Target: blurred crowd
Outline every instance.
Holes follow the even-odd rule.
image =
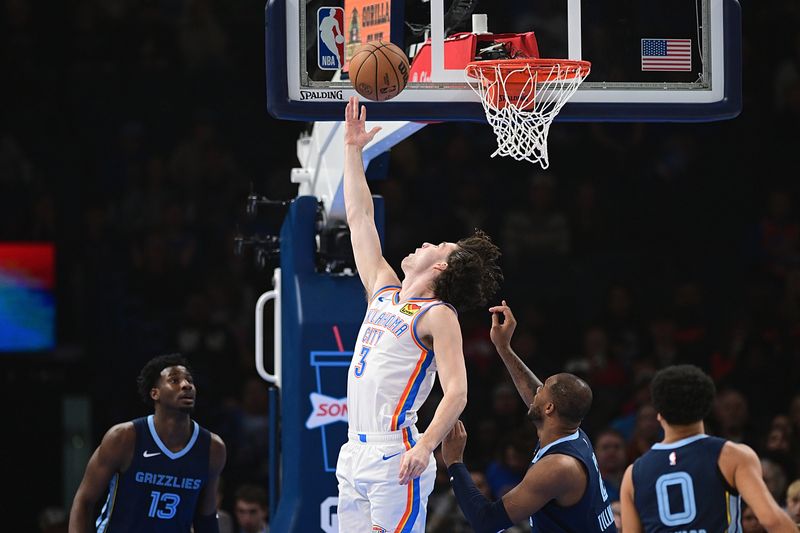
[[[743,0],[744,111],[735,120],[704,124],[555,123],[550,134],[550,170],[491,158],[495,140],[486,124],[431,124],[390,151],[389,178],[373,185],[386,199],[386,254],[392,266],[422,241],[453,240],[479,227],[491,234],[502,249],[506,280],[497,299],[506,298],[520,322],[512,345],[540,377],[566,370],[586,377],[596,397],[586,424],[610,493],[617,489],[623,469],[661,436],[647,388],[652,374],[667,364],[692,362],[712,374],[720,392],[707,428],[710,433],[750,444],[761,454],[766,479],[776,499],[798,519],[800,415],[800,191],[792,168],[800,134],[800,9],[794,0],[760,3]],[[262,5],[235,0],[70,0],[63,2],[4,0],[0,5],[0,54],[4,67],[0,121],[0,241],[53,241],[57,248],[59,362],[91,379],[55,383],[60,393],[89,392],[96,440],[112,424],[144,414],[133,383],[142,364],[158,352],[181,351],[192,361],[199,384],[197,419],[224,438],[230,452],[219,506],[236,517],[238,488],[267,484],[267,393],[252,366],[254,300],[270,286],[270,272],[234,253],[233,238],[245,225],[245,198],[251,191],[286,201],[297,193],[289,178],[297,136],[307,125],[270,119],[265,106]],[[466,459],[480,488],[495,499],[518,482],[530,460],[537,436],[490,342],[488,312],[481,310],[461,316],[471,392],[463,418],[470,436]],[[443,469],[429,507],[429,532],[466,531]],[[59,521],[59,508],[39,509],[42,526]],[[59,502],[58,483],[43,499]],[[436,390],[421,417],[431,416]]]

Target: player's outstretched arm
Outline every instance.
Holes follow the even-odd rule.
[[[501,305],[492,307],[488,310],[492,315],[492,326],[490,332],[490,337],[510,374],[515,385],[526,406],[530,406],[537,390],[542,384],[541,380],[525,365],[511,347],[511,339],[517,323],[511,310],[504,299]],[[503,318],[502,324],[500,320],[501,314]]]
[[[383,257],[378,233],[374,220],[374,205],[366,179],[363,163],[363,149],[374,137],[381,128],[377,127],[366,132],[366,107],[360,106],[357,97],[351,97],[345,109],[345,130],[344,193],[347,221],[350,229],[352,246],[359,275],[369,297],[379,288],[386,285],[399,285],[399,279]]]
[[[69,533],[86,533],[94,530],[93,523],[95,508],[96,504],[108,489],[109,483],[115,473],[123,470],[130,463],[135,446],[135,430],[131,421],[111,427],[106,434],[88,462],[83,479],[75,495],[71,509],[68,529]]]
[[[528,518],[552,500],[556,500],[559,504],[574,503],[585,490],[586,475],[582,467],[575,458],[560,454],[547,455],[529,468],[521,483],[512,489],[500,500],[491,503],[476,487],[463,463],[463,452],[466,442],[466,432],[461,421],[457,422],[442,443],[442,457],[448,467],[448,471],[458,503],[474,530],[480,533],[492,533],[507,528]]]
[[[420,476],[428,466],[430,455],[457,421],[467,402],[467,378],[462,346],[461,332],[458,320],[453,310],[443,304],[430,309],[417,325],[418,334],[423,337],[432,337],[437,370],[443,392],[443,396],[425,433],[411,450],[403,455],[399,475],[401,484],[405,484],[410,480]]]
[[[491,502],[477,488],[469,472],[463,462],[463,454],[466,443],[467,434],[462,422],[459,419],[442,442],[442,457],[447,467],[451,482],[457,502],[473,529],[479,533],[486,531],[492,533],[505,530],[513,525],[503,505],[502,500]]]
[[[635,506],[634,495],[634,490],[632,476],[633,465],[629,465],[626,470],[623,479],[620,491],[621,517],[622,521],[622,530],[628,533],[642,533],[642,524],[637,510]]]
[[[193,523],[195,533],[219,533],[217,513],[217,495],[220,476],[226,462],[226,448],[224,443],[218,435],[212,433],[210,446],[209,473],[208,481],[201,495]]]
[[[512,522],[517,523],[525,519],[541,509],[551,500],[556,500],[559,504],[564,505],[560,500],[567,497],[574,498],[574,494],[582,495],[586,487],[586,473],[576,458],[561,454],[551,454],[543,457],[529,468],[521,483],[505,494],[502,499],[505,508]]]
[[[762,526],[770,533],[797,533],[798,529],[789,516],[778,506],[765,484],[760,461],[757,455],[749,446],[728,441],[723,447],[720,456],[719,465],[723,474],[752,509]]]

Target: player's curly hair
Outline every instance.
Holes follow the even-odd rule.
[[[166,368],[174,366],[184,366],[191,374],[191,369],[185,357],[179,353],[171,353],[154,357],[144,365],[137,379],[137,388],[140,396],[144,403],[152,406],[154,403],[150,395],[151,389],[155,387],[158,381],[161,372]]]
[[[684,364],[671,366],[658,371],[651,382],[651,393],[652,403],[657,412],[671,425],[685,425],[701,421],[709,414],[716,394],[716,387],[713,381],[705,372],[695,365]]]
[[[498,263],[501,252],[486,233],[477,229],[473,235],[459,240],[456,244],[458,248],[447,257],[447,267],[434,281],[433,291],[437,298],[452,305],[459,311],[469,310],[484,305],[494,296],[503,280],[503,275]]]

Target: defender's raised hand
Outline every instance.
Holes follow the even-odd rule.
[[[451,430],[442,442],[442,458],[448,468],[452,463],[459,463],[463,462],[463,455],[467,439],[467,433],[461,420],[458,420]]]
[[[373,127],[370,131],[366,131],[365,123],[366,121],[366,106],[360,106],[357,96],[350,97],[345,109],[345,130],[344,141],[346,145],[353,145],[362,148],[368,144],[381,129],[380,127]]]
[[[515,318],[511,310],[507,305],[504,299],[501,305],[492,307],[488,310],[492,315],[492,326],[490,332],[490,337],[496,348],[510,347],[510,342],[517,323]],[[501,313],[503,317],[503,323],[499,322]]]

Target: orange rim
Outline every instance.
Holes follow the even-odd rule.
[[[491,60],[471,62],[465,67],[466,74],[470,77],[477,80],[483,78],[490,82],[495,82],[498,71],[503,73],[506,83],[517,84],[526,83],[531,77],[529,72],[536,72],[538,83],[545,83],[557,81],[569,80],[579,77],[583,78],[589,74],[591,62],[582,60],[525,58],[521,59]]]

